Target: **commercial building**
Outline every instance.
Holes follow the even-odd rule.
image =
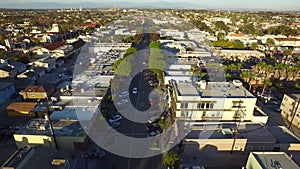
[[[44,119],[33,119],[28,122],[26,126],[16,133],[14,135],[15,142],[18,148],[22,148],[27,146],[32,147],[37,145],[41,145],[52,148],[55,148],[55,141],[52,133],[50,129],[50,125],[48,121]],[[59,120],[53,124],[54,132],[56,140],[57,146],[60,149],[69,150],[82,149],[86,147],[87,142],[87,138],[81,126],[77,120]]]

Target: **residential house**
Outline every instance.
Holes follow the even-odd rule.
[[[233,60],[237,60],[244,61],[252,58],[256,58],[259,59],[264,57],[264,55],[263,53],[256,50],[233,50],[221,49],[223,50],[218,50],[217,53],[220,57]]]
[[[34,71],[30,70],[27,71],[22,73],[18,75],[17,74],[17,78],[25,78],[29,79],[33,81],[37,81],[38,78],[36,73]]]
[[[37,117],[37,115],[31,111],[36,107],[37,103],[35,102],[12,102],[6,109],[7,115],[10,116],[28,116]]]
[[[292,121],[292,124],[299,128],[300,128],[300,94],[284,94],[284,96],[282,100],[280,108],[281,110],[281,114],[283,118],[290,122]]]
[[[11,97],[13,93],[14,94],[15,92],[15,88],[13,83],[5,82],[0,82],[0,103],[2,103]]]
[[[38,59],[32,63],[36,66],[34,67],[40,67],[45,68],[46,72],[50,72],[56,68],[56,62],[55,58],[45,57],[44,58],[44,54],[40,59]]]
[[[28,87],[20,92],[20,93],[23,97],[23,99],[45,99],[50,98],[50,97],[54,92],[54,91],[53,87],[39,86],[30,86]]]
[[[300,45],[300,39],[294,38],[274,38],[275,42],[276,47],[277,46],[284,47],[299,47]]]
[[[20,62],[14,62],[10,64],[13,66],[16,70],[17,68],[17,73],[19,74],[25,71],[26,69],[26,65]]]
[[[34,50],[34,52],[40,55],[44,54],[48,54],[52,56],[53,57],[57,58],[62,57],[67,57],[74,53],[73,46],[71,45],[66,44],[63,42],[54,42],[49,44],[48,44],[40,48]]]
[[[270,168],[285,169],[299,169],[300,167],[291,159],[293,158],[289,156],[284,152],[250,152],[246,165],[246,169],[266,169]]]
[[[11,66],[9,65],[7,66],[0,67],[0,78],[14,78],[17,74],[17,70]]]

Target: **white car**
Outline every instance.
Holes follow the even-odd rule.
[[[135,86],[132,91],[132,94],[137,94],[138,90]]]
[[[118,114],[115,114],[110,118],[118,121],[122,119],[122,116]]]
[[[129,96],[129,92],[128,91],[124,91],[120,93],[119,96],[120,97],[122,97]]]
[[[123,99],[115,104],[117,104],[119,106],[127,103],[129,101],[127,99]]]

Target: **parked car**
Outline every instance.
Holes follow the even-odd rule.
[[[124,97],[129,95],[129,92],[128,91],[124,91],[120,93],[119,96],[120,97]]]
[[[119,106],[127,103],[129,101],[127,99],[123,99],[115,104],[117,104]]]
[[[148,134],[148,137],[153,137],[159,134],[160,134],[160,132],[156,130],[153,131]]]
[[[137,94],[138,92],[138,90],[135,86],[132,91],[132,94]]]
[[[115,121],[113,122],[109,122],[112,128],[116,128],[119,127],[121,123],[119,121]]]

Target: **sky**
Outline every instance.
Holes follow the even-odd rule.
[[[285,10],[295,10],[299,11],[300,9],[300,1],[298,0],[162,0],[165,2],[172,2],[170,3],[179,2],[192,4],[196,4],[198,6],[210,7],[219,8],[244,8],[251,9],[249,8],[264,9]],[[92,2],[96,2],[100,4],[103,3],[125,2],[146,3],[152,2],[158,5],[159,5],[160,1],[154,0],[148,1],[150,0],[0,0],[0,6],[1,8],[1,3],[18,3],[23,2],[21,3],[32,2],[46,2],[67,3],[75,3]]]

